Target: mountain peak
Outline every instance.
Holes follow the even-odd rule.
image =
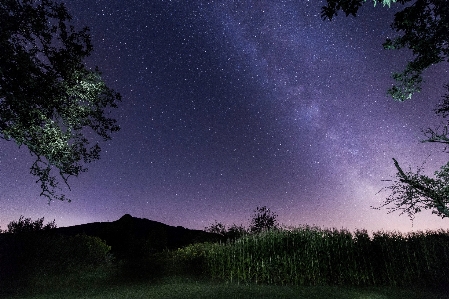
[[[122,216],[119,220],[120,221],[126,221],[134,218],[129,214],[126,214]]]

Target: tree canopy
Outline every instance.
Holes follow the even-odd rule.
[[[271,211],[270,209],[265,206],[261,207],[261,208],[257,207],[251,220],[250,229],[251,233],[258,233],[260,232],[278,228],[278,224],[277,219],[278,215],[272,212]]]
[[[0,139],[13,140],[20,146],[25,145],[36,159],[30,169],[30,173],[38,178],[42,190],[41,194],[49,199],[70,200],[55,190],[59,186],[56,177],[51,171],[55,169],[66,184],[69,176],[75,176],[87,170],[84,164],[99,159],[101,149],[97,141],[92,146],[93,132],[104,140],[109,140],[111,133],[119,130],[116,120],[107,117],[106,113],[108,108],[117,108],[117,102],[122,99],[118,93],[106,86],[98,69],[88,69],[83,61],[93,50],[88,27],[77,30],[69,23],[72,19],[65,6],[51,0],[1,0],[0,8]]]
[[[31,218],[24,218],[24,216],[20,216],[19,220],[17,221],[12,221],[7,225],[8,229],[4,232],[7,233],[11,233],[15,234],[19,233],[23,233],[39,231],[45,231],[56,228],[55,220],[44,225],[43,223],[44,219],[44,217],[38,219],[34,221],[31,220]]]
[[[411,50],[414,56],[413,60],[407,63],[405,70],[399,73],[393,73],[392,77],[397,83],[387,91],[394,99],[402,101],[410,99],[414,93],[421,91],[422,77],[422,72],[429,67],[435,64],[445,61],[449,62],[449,11],[447,1],[437,0],[401,0],[395,1],[387,0],[383,0],[384,5],[388,4],[390,6],[392,2],[397,2],[401,4],[412,3],[401,11],[397,12],[391,25],[392,29],[404,34],[393,39],[387,39],[383,45],[384,49],[398,49],[407,48]],[[356,16],[358,10],[367,0],[327,0],[327,6],[322,7],[322,18],[331,20],[341,10],[346,13],[346,16],[351,15]],[[373,0],[375,5],[377,1]]]
[[[385,49],[398,49],[407,48],[411,50],[414,56],[413,60],[409,62],[402,73],[394,73],[393,78],[397,83],[387,91],[394,99],[403,101],[411,98],[414,93],[421,91],[422,75],[423,71],[432,65],[444,62],[449,62],[449,15],[448,2],[443,0],[383,0],[384,5],[396,2],[403,4],[409,4],[403,10],[396,13],[391,28],[404,34],[393,39],[387,39],[383,45]],[[396,159],[392,159],[397,170],[396,178],[391,185],[385,188],[391,191],[391,195],[386,200],[381,207],[393,204],[392,211],[401,210],[413,219],[414,215],[424,209],[429,209],[442,218],[449,217],[449,163],[441,167],[435,174],[434,178],[422,174],[422,168],[418,168],[417,172],[403,170]],[[340,9],[348,15],[356,16],[358,10],[367,0],[327,0],[327,6],[322,7],[322,18],[332,20]],[[449,144],[448,125],[444,125],[443,130],[428,129],[424,131],[426,138],[423,142],[431,142]],[[443,102],[435,109],[435,113],[445,118],[449,115],[449,83],[445,87],[448,91],[443,97]],[[374,4],[378,1],[373,0]]]
[[[248,234],[255,233],[255,234],[273,229],[279,229],[280,226],[277,220],[278,215],[274,213],[268,208],[265,206],[261,207],[257,207],[250,221],[250,226],[247,230],[243,225],[238,225],[234,224],[228,228],[223,224],[219,222],[215,221],[215,223],[208,227],[205,227],[205,231],[222,235],[230,240],[235,240],[239,238]]]

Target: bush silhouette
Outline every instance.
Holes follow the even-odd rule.
[[[40,255],[36,257],[36,261],[40,264],[40,268],[45,270],[48,273],[55,273],[56,271],[69,272],[74,272],[96,267],[110,263],[112,261],[112,257],[109,252],[111,248],[104,241],[97,237],[80,234],[75,236],[55,236],[49,239],[46,244],[41,244],[40,249]]]
[[[83,235],[69,236],[64,236],[56,234],[50,234],[47,232],[35,232],[33,233],[6,234],[6,238],[2,238],[2,243],[0,247],[0,288],[5,287],[16,288],[29,286],[36,282],[42,283],[46,279],[51,279],[58,276],[60,280],[66,275],[94,270],[102,266],[110,265],[112,261],[112,257],[110,253],[110,248],[104,241],[97,237]]]

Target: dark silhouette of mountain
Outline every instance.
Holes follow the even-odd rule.
[[[83,235],[97,237],[105,241],[111,248],[111,252],[118,267],[120,276],[130,279],[145,279],[150,276],[159,277],[165,270],[166,262],[163,256],[152,255],[167,249],[174,250],[193,243],[225,241],[220,235],[199,230],[192,230],[179,226],[175,227],[151,220],[133,217],[128,214],[113,222],[97,222],[67,227],[54,228],[47,230],[0,234],[0,295],[5,288],[15,289],[16,284],[25,286],[40,264],[51,269],[57,269],[58,262],[64,267],[63,261],[67,260],[82,263],[89,253],[95,254],[97,244],[93,243],[92,247],[87,243],[82,244],[81,251],[74,252],[70,250],[78,250],[73,240],[86,240],[86,238],[71,238],[72,236]],[[188,266],[190,272],[194,267]],[[195,266],[201,265],[196,262]]]
[[[133,217],[128,214],[126,214],[118,220],[111,222],[97,222],[78,225],[67,227],[63,227],[52,229],[53,233],[71,236],[79,234],[84,234],[98,237],[105,241],[111,248],[112,253],[118,258],[137,258],[150,252],[157,252],[166,249],[176,249],[191,244],[199,242],[212,242],[225,241],[221,235],[207,232],[200,230],[191,230],[180,226],[174,227],[159,222],[146,219]]]
[[[39,235],[57,234],[68,236],[74,236],[78,234],[84,234],[90,236],[95,236],[105,241],[111,248],[111,252],[117,259],[138,259],[146,256],[150,253],[160,252],[165,249],[171,250],[183,247],[190,244],[201,242],[212,242],[225,241],[224,237],[220,235],[199,230],[191,230],[180,226],[174,227],[159,222],[146,219],[133,217],[128,214],[126,214],[117,220],[112,222],[97,222],[65,227],[54,228],[48,231],[39,231],[26,234]],[[0,234],[0,248],[11,240],[15,239],[15,234]]]

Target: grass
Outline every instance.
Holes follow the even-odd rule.
[[[204,279],[197,279],[186,277],[172,277],[164,278],[158,281],[136,282],[122,282],[79,285],[55,290],[30,291],[13,296],[3,298],[8,299],[58,299],[62,298],[71,299],[80,299],[84,298],[95,299],[111,298],[118,299],[142,298],[161,299],[179,299],[192,298],[199,299],[206,298],[227,299],[236,298],[241,299],[252,298],[270,299],[281,298],[295,298],[326,299],[330,298],[339,299],[390,299],[401,298],[414,299],[449,298],[448,294],[441,291],[392,287],[359,287],[327,286],[284,286],[266,285],[227,283],[212,281]]]

